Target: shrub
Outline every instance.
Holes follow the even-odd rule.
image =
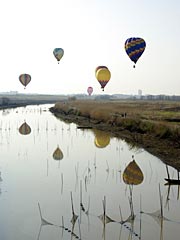
[[[152,133],[154,130],[154,126],[155,124],[151,121],[141,121],[139,126],[141,133]]]
[[[111,117],[110,114],[106,114],[108,113],[102,110],[104,109],[100,110],[92,110],[90,113],[90,117],[93,119],[100,120],[104,122],[108,122],[109,121]]]
[[[156,137],[162,138],[166,138],[171,136],[172,135],[171,132],[170,128],[165,124],[161,123],[158,123],[154,129],[154,133]]]
[[[70,97],[67,99],[70,101],[75,101],[77,98],[74,96]]]
[[[127,118],[123,119],[122,120],[122,126],[126,129],[130,131],[134,131],[139,132],[140,128],[140,126],[139,128],[140,123],[139,119]]]

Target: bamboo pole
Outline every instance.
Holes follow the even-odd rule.
[[[161,218],[163,218],[163,208],[162,197],[161,193],[160,184],[159,185],[159,192],[160,206]]]
[[[63,173],[61,173],[61,195],[63,192],[63,182],[64,184],[63,177]]]
[[[167,164],[166,163],[166,168],[168,179],[170,179],[170,176]]]

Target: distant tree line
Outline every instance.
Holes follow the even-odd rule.
[[[10,102],[10,99],[7,97],[4,97],[0,98],[0,105],[3,106],[8,106]]]
[[[143,95],[145,96],[141,96],[140,99],[145,100],[165,100],[176,101],[180,101],[180,96],[176,95],[170,95],[172,96],[168,95]]]

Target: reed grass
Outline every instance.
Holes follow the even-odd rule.
[[[65,103],[60,102],[55,104],[54,109],[55,112],[62,111],[66,114],[72,114],[105,123],[109,125],[117,126],[132,132],[145,133],[152,134],[160,139],[168,138],[176,141],[180,144],[180,102],[164,101],[105,101],[83,100],[77,100],[75,101],[69,101]]]
[[[125,140],[131,148],[137,147],[141,147],[152,154],[158,157],[167,164],[174,167],[180,171],[180,102],[170,101],[155,101],[133,100],[134,101],[126,100],[113,101],[97,100],[75,100],[71,101],[67,100],[66,102],[58,102],[49,110],[58,118],[60,118],[69,123],[73,122],[80,126],[90,127],[96,129],[108,132],[114,136]],[[85,188],[87,183],[87,179],[85,179]]]

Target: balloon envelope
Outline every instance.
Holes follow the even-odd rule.
[[[139,38],[131,37],[133,38],[128,38],[125,42],[125,50],[130,59],[136,64],[136,63],[143,53],[145,49],[146,45],[146,43],[143,38]]]
[[[111,74],[108,68],[102,68],[98,69],[96,73],[96,77],[101,86],[101,87],[104,92],[104,88],[109,81],[111,77]]]
[[[110,141],[110,137],[109,133],[98,130],[94,130],[95,136],[95,138],[94,143],[96,147],[100,148],[104,148],[109,145]]]
[[[19,133],[23,135],[27,135],[31,133],[31,129],[29,125],[25,122],[19,127]]]
[[[88,87],[87,90],[88,94],[91,95],[93,91],[93,88],[92,87]]]
[[[59,145],[54,152],[53,155],[54,160],[62,160],[63,158],[63,154],[60,148],[59,149]]]
[[[123,180],[126,184],[137,185],[142,183],[144,178],[143,174],[141,170],[135,161],[136,160],[134,160],[129,163],[129,164],[125,169],[123,173]]]
[[[19,80],[22,84],[23,85],[26,87],[29,83],[31,80],[31,76],[29,74],[23,73],[25,74],[21,74],[19,77]]]
[[[96,73],[99,69],[104,68],[109,69],[105,66],[98,66],[97,68],[96,66],[95,73],[96,75]]]
[[[61,48],[55,48],[53,52],[54,55],[58,62],[60,61],[64,54],[64,50]]]

